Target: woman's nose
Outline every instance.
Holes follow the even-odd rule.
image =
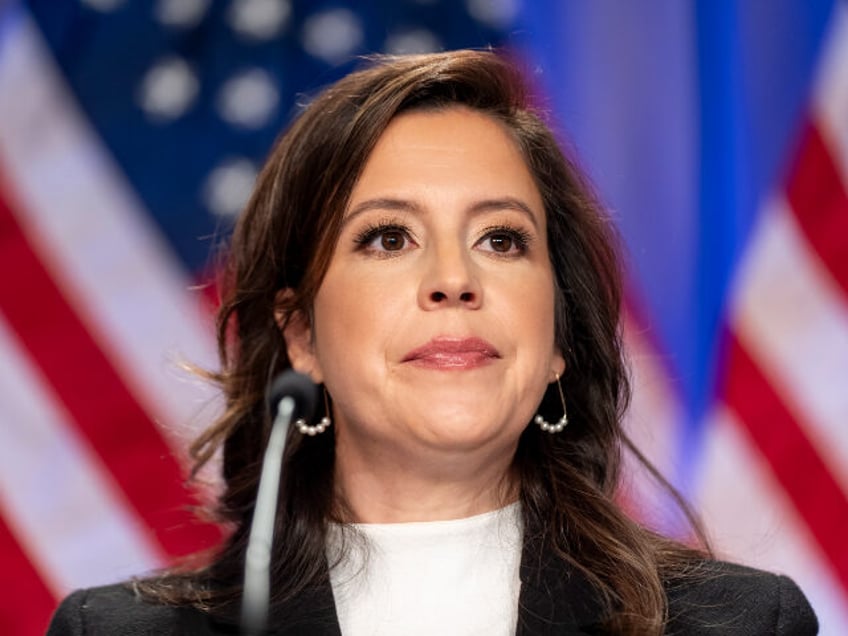
[[[447,307],[462,307],[470,309],[480,308],[483,297],[483,291],[469,255],[464,253],[462,249],[453,248],[449,249],[435,250],[429,255],[419,291],[419,302],[422,308],[429,310]]]

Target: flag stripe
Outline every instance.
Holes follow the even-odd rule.
[[[215,416],[217,392],[209,385],[178,371],[178,363],[184,360],[213,370],[217,359],[211,323],[198,295],[188,291],[192,283],[93,130],[80,112],[32,21],[24,15],[6,27],[0,59],[0,94],[16,94],[16,100],[0,100],[0,159],[22,205],[11,210],[53,278],[59,280],[69,302],[122,380],[150,418],[161,424],[160,432],[177,451]]]
[[[138,516],[114,482],[110,473],[83,438],[60,402],[43,379],[0,313],[0,400],[5,414],[13,424],[6,431],[0,449],[0,509],[47,587],[57,598],[74,589],[117,580],[164,565],[164,555],[152,532]]]
[[[801,147],[787,187],[787,197],[803,232],[846,296],[848,296],[848,231],[845,226],[848,215],[848,197],[842,180],[825,142],[816,126],[810,124],[804,131]]]
[[[729,407],[739,415],[739,419],[773,470],[775,475],[824,552],[828,555],[844,591],[848,591],[848,545],[844,540],[844,528],[848,527],[848,499],[780,398],[736,338],[730,335],[728,346],[728,370],[724,385],[724,398]]]
[[[628,307],[624,322],[624,333],[633,386],[633,397],[624,422],[626,432],[636,446],[666,478],[673,479],[677,469],[673,460],[680,441],[682,414],[682,405],[668,378],[667,366],[662,363],[656,344],[646,337],[646,329],[639,324],[640,315]],[[622,485],[623,492],[627,495],[628,512],[641,522],[665,532],[686,537],[691,530],[679,517],[676,505],[670,497],[629,453],[625,453],[624,475]]]
[[[712,546],[720,557],[790,575],[809,597],[825,633],[848,634],[848,602],[825,553],[821,549],[778,482],[771,468],[736,415],[728,407],[718,406],[710,415],[703,446],[702,465],[695,503],[711,533]]]
[[[0,253],[0,268],[16,275],[0,277],[0,309],[44,376],[59,396],[79,429],[88,439],[144,521],[152,528],[158,529],[157,538],[168,554],[181,555],[212,544],[218,536],[211,526],[198,524],[187,509],[189,500],[181,484],[182,478],[179,466],[153,424],[127,389],[41,264],[10,210],[8,203],[8,185],[0,186],[0,233],[4,246]],[[81,367],[68,361],[76,361]]]
[[[3,590],[4,601],[0,608],[0,625],[6,634],[42,634],[46,631],[48,619],[56,604],[54,599],[33,568],[26,556],[0,515],[0,561],[3,565],[3,576],[7,582]]]
[[[780,197],[770,200],[765,207],[757,232],[739,269],[738,291],[734,299],[732,322],[737,337],[816,448],[818,453],[844,489],[848,491],[848,438],[845,434],[845,423],[848,416],[848,393],[844,389],[848,371],[848,301],[810,247],[793,214]]]

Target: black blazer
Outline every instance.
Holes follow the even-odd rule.
[[[819,632],[815,614],[800,589],[789,578],[724,562],[704,560],[699,577],[685,583],[668,582],[669,616],[667,635],[751,636],[760,635],[807,636]],[[165,635],[185,634],[209,636],[240,633],[234,621],[217,620],[196,609],[185,607],[169,607],[147,603],[135,595],[128,585],[115,585],[73,592],[58,608],[49,627],[48,636]],[[583,576],[546,552],[525,545],[521,563],[521,584],[517,636],[601,634],[599,622],[602,618],[599,601]],[[268,622],[276,627],[269,632],[277,636],[341,636],[331,588],[329,582],[276,609]]]

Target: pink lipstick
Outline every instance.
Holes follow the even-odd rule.
[[[402,362],[425,368],[440,370],[461,370],[477,368],[490,363],[494,360],[500,358],[500,354],[494,346],[483,339],[474,337],[465,338],[436,337],[425,344],[410,351],[404,357]]]

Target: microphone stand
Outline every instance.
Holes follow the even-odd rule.
[[[271,551],[276,515],[278,494],[286,436],[295,408],[295,399],[290,396],[285,396],[279,401],[268,443],[264,455],[257,496],[248,542],[246,554],[241,619],[241,632],[246,636],[258,636],[266,630],[270,597],[270,573]]]

